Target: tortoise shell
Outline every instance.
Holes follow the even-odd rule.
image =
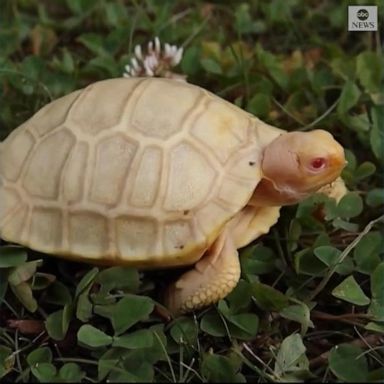
[[[141,78],[103,80],[56,100],[45,106],[26,122],[12,132],[0,146],[0,236],[8,241],[24,245],[35,250],[72,259],[112,265],[153,266],[164,267],[190,264],[197,261],[218,235],[227,221],[246,205],[261,178],[260,161],[263,148],[283,132],[264,123],[241,109],[197,86],[171,79]]]

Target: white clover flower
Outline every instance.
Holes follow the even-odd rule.
[[[156,54],[158,54],[159,55],[161,51],[161,46],[160,41],[158,37],[155,37],[154,42],[155,40],[155,50]]]
[[[183,48],[178,48],[178,47],[174,45],[172,46],[169,44],[165,43],[164,47],[164,51],[165,51],[164,57],[170,60],[173,66],[176,66],[181,60],[183,52]]]
[[[135,55],[139,60],[143,60],[142,51],[142,50],[140,45],[136,45],[134,51]]]
[[[162,51],[160,39],[156,36],[153,41],[149,41],[147,45],[147,51],[144,55],[141,45],[136,45],[134,49],[134,55],[131,59],[129,64],[124,67],[123,77],[140,77],[144,76],[149,77],[157,76],[164,77],[171,77],[184,79],[184,76],[172,73],[171,68],[177,66],[181,61],[183,54],[183,48],[165,43]]]

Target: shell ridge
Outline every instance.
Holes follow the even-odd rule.
[[[123,197],[124,187],[129,181],[133,167],[137,154],[140,149],[141,145],[136,139],[132,138],[121,132],[114,132],[106,136],[100,138],[93,146],[95,154],[94,166],[92,168],[92,174],[90,182],[90,187],[88,197],[88,201],[93,201],[97,203],[104,204],[111,208],[119,205]],[[97,165],[103,164],[111,155],[111,149],[123,157],[122,161],[117,164],[112,163],[115,167],[115,175],[118,169],[120,177],[107,181],[98,174],[98,169]],[[101,196],[98,196],[99,192],[95,189],[99,182],[109,182],[111,187],[116,183],[120,182],[120,188],[118,188],[114,191],[110,190],[108,194],[112,195],[112,192],[116,192],[112,199],[115,201],[104,201],[100,200]],[[113,144],[119,148],[109,148],[107,154],[102,155],[102,150]],[[109,170],[106,176],[111,176],[112,174]],[[127,161],[127,165],[123,163]]]
[[[64,122],[57,127],[64,125],[67,121],[69,117],[72,110],[77,103],[78,101],[85,91],[89,86],[88,87],[80,89],[78,93],[74,99],[70,102],[69,107],[64,116]],[[55,130],[58,128],[56,127],[54,130]]]
[[[150,150],[159,152],[159,164],[155,165],[160,168],[160,174],[164,162],[164,158],[163,149],[158,145],[151,145],[141,148],[140,152],[136,155],[138,159],[136,168],[134,165],[136,164],[133,164],[134,171],[133,172],[132,179],[133,181],[129,190],[127,194],[129,203],[135,206],[139,206],[133,201],[136,199],[138,183],[138,178],[141,172],[144,172],[142,168],[145,157],[146,152]],[[152,201],[148,204],[141,205],[141,207],[147,207],[149,210],[154,208],[159,197],[160,191],[160,181],[161,177],[159,177],[154,188],[153,194]],[[128,180],[127,179],[127,184],[130,184]]]
[[[32,146],[31,147],[28,151],[20,168],[19,173],[13,183],[17,184],[21,183],[24,178],[24,175],[26,171],[29,161],[33,155],[38,144],[39,140],[27,126],[26,128],[26,132],[31,135],[33,142]],[[15,138],[17,135],[17,130],[16,130],[11,133],[12,136],[12,133],[15,133]],[[12,140],[14,139],[10,136],[6,139],[10,138]],[[4,174],[4,179],[7,180]],[[1,172],[1,168],[0,166],[0,170]]]

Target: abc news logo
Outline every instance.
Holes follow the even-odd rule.
[[[364,21],[368,19],[369,15],[368,11],[364,9],[361,9],[361,10],[357,12],[357,18],[362,21]]]
[[[377,6],[348,6],[348,31],[376,31],[378,27],[377,24]]]

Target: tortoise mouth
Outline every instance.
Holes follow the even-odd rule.
[[[311,194],[314,193],[323,187],[332,183],[339,177],[341,172],[335,171],[326,176],[322,175],[312,177],[308,182],[302,183],[300,185],[282,184],[278,184],[274,183],[275,188],[281,193],[293,199],[301,200],[307,197]]]

